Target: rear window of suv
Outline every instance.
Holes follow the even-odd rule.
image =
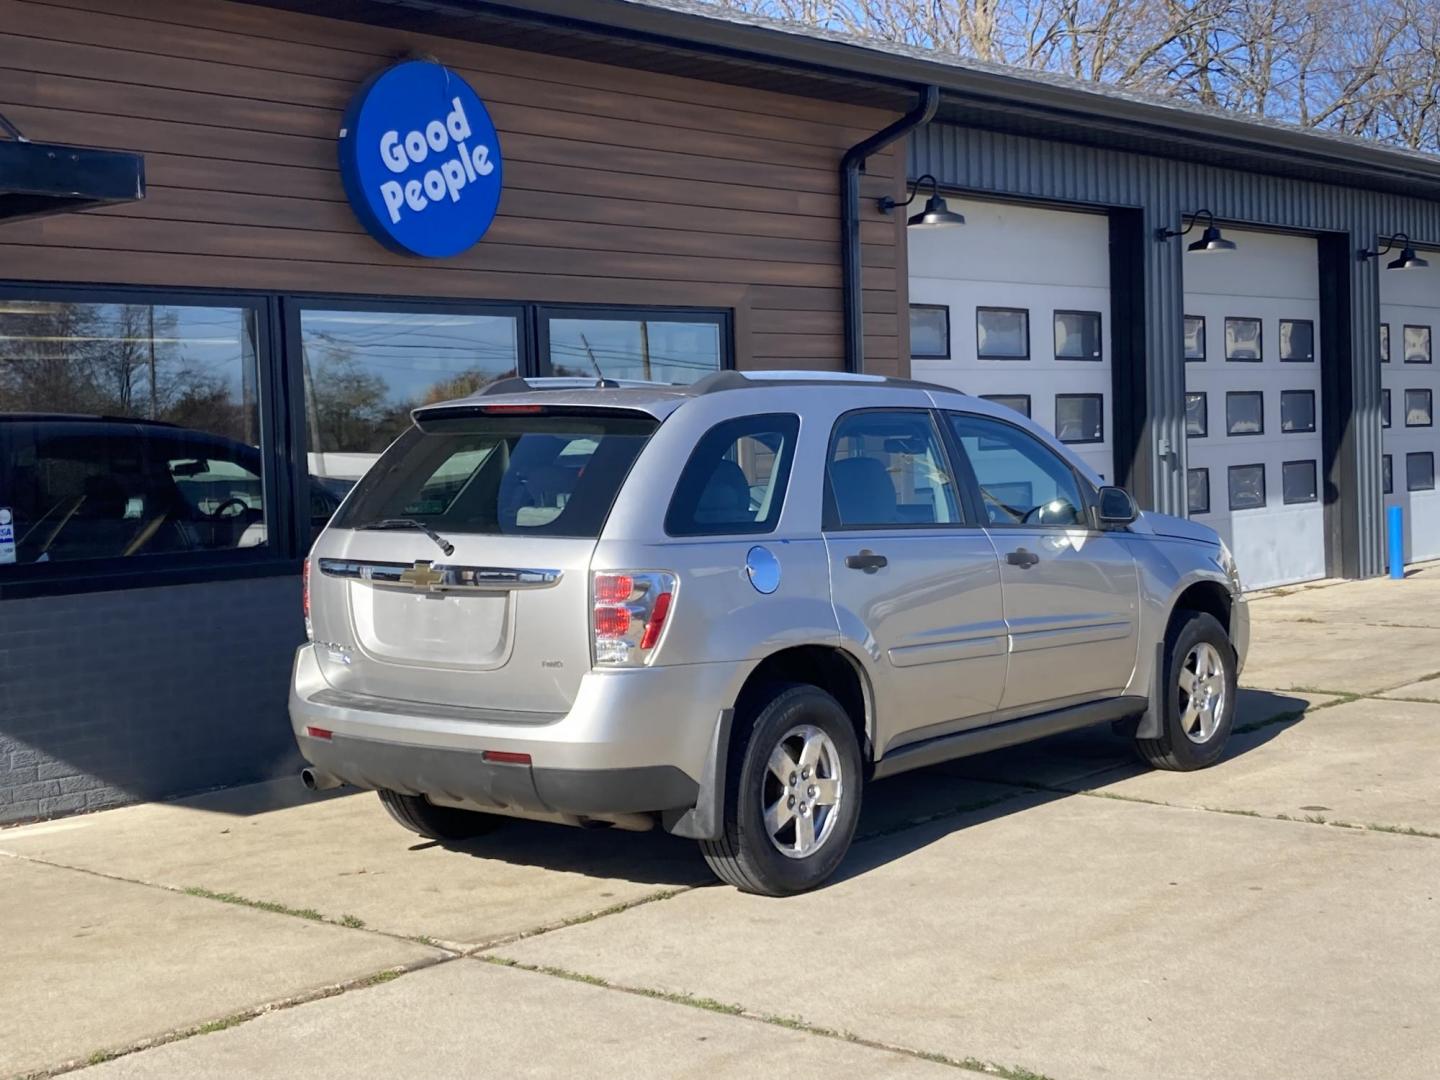
[[[641,413],[545,413],[541,414],[435,416],[422,419],[387,450],[356,487],[337,518],[337,527],[355,529],[388,519],[414,519],[441,532],[597,538],[615,498],[636,457],[657,426],[657,420]]]

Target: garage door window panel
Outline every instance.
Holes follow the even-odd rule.
[[[1262,463],[1231,466],[1228,469],[1229,509],[1234,511],[1263,508],[1266,504],[1265,468]]]
[[[1226,317],[1225,322],[1225,350],[1226,360],[1232,362],[1261,362],[1263,358],[1263,331],[1262,322],[1259,318],[1239,317]]]
[[[1191,515],[1210,513],[1210,491],[1209,468],[1192,468],[1187,471],[1187,502],[1188,510]]]
[[[979,359],[1006,360],[1027,360],[1030,355],[1029,324],[1029,313],[1027,309],[989,307],[978,307],[976,315],[977,339],[977,355]]]
[[[1228,436],[1245,436],[1260,435],[1264,433],[1264,416],[1263,393],[1258,391],[1231,391],[1226,393],[1226,428]]]
[[[1195,391],[1186,393],[1186,429],[1187,437],[1204,437],[1208,435],[1208,398],[1205,392]]]
[[[1060,441],[1070,444],[1091,444],[1104,442],[1103,407],[1103,396],[1099,394],[1057,394],[1055,398],[1055,432]]]
[[[1298,504],[1318,501],[1317,464],[1314,460],[1284,461],[1282,468],[1282,496],[1284,504]]]
[[[1434,457],[1433,452],[1422,452],[1406,454],[1407,490],[1412,492],[1433,490],[1435,486]]]
[[[1029,395],[981,395],[981,399],[1009,408],[1027,418],[1031,418],[1031,399]]]
[[[1411,388],[1405,390],[1405,427],[1429,427],[1433,425],[1433,403],[1432,390],[1425,388]]]
[[[1405,325],[1404,330],[1404,362],[1408,364],[1430,364],[1432,360],[1431,326],[1425,325]]]
[[[946,305],[911,304],[909,310],[911,356],[918,359],[947,359],[951,358],[950,337],[950,308]]]
[[[1309,320],[1281,319],[1279,326],[1280,361],[1285,362],[1314,362],[1314,323]]]
[[[1206,360],[1206,319],[1202,316],[1185,315],[1184,320],[1184,359],[1188,362],[1202,362]]]
[[[1053,320],[1055,354],[1056,360],[1074,360],[1101,361],[1103,356],[1101,316],[1099,312],[1056,310]]]
[[[1390,428],[1392,425],[1391,391],[1387,388],[1381,390],[1382,420],[1382,428]]]
[[[826,529],[859,529],[952,526],[962,522],[958,495],[938,430],[929,412],[908,410],[864,410],[843,415],[834,428],[826,477]]]
[[[1389,363],[1391,360],[1391,342],[1390,327],[1388,323],[1382,323],[1379,328],[1380,334],[1380,359],[1382,363]]]
[[[949,414],[949,422],[974,476],[986,521],[991,527],[1082,526],[1088,524],[1087,502],[1077,476],[1067,463],[1032,435],[1015,426],[993,418],[969,414]]]
[[[1382,457],[1382,473],[1383,493],[1387,495],[1393,494],[1393,459],[1391,454],[1384,454]]]
[[[1316,403],[1314,390],[1288,390],[1281,393],[1281,432],[1286,433],[1313,433],[1316,429]]]

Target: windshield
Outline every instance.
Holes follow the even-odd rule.
[[[642,413],[587,413],[528,415],[469,415],[428,418],[401,437],[358,484],[336,521],[337,527],[358,529],[389,519],[413,519],[443,534],[525,535],[597,538],[628,471],[658,422]]]

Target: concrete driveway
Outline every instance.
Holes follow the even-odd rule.
[[[659,834],[589,833],[517,822],[468,846],[441,847],[398,830],[368,793],[312,798],[288,782],[0,831],[0,1075],[49,1074],[92,1064],[95,1077],[222,1075],[741,1076],[777,1070],[849,1077],[990,1074],[1060,1080],[1440,1076],[1440,800],[1433,776],[1440,738],[1440,565],[1406,579],[1276,591],[1254,600],[1255,641],[1232,752],[1215,770],[1183,775],[1146,772],[1108,732],[1083,733],[933,769],[871,787],[857,845],[835,885],[801,898],[765,901],[710,884],[694,845]]]

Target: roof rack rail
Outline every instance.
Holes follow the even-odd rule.
[[[725,370],[706,376],[689,386],[690,392],[696,395],[785,383],[804,385],[829,384],[854,384],[954,392],[954,388],[912,379],[853,372],[796,370],[743,371]]]
[[[651,387],[674,388],[676,384],[658,381],[621,379],[602,377],[578,376],[521,377],[511,376],[489,384],[471,396],[484,396],[552,390],[595,389],[617,389],[631,387]]]

